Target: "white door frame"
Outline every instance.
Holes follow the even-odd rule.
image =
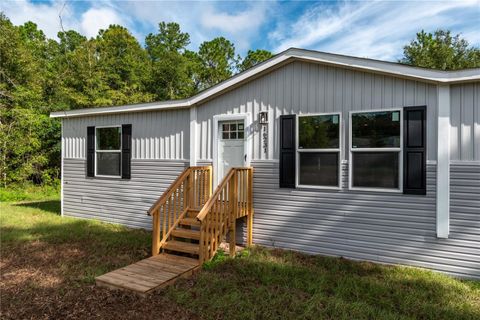
[[[252,122],[250,113],[241,113],[237,114],[231,114],[215,115],[213,118],[213,142],[212,147],[213,159],[213,187],[215,188],[219,182],[217,178],[218,168],[218,129],[218,123],[222,121],[244,120],[244,155],[246,155],[245,166],[249,166],[250,164],[251,156],[249,151],[253,134]]]

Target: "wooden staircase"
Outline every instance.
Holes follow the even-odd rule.
[[[185,256],[198,259],[200,264],[212,258],[221,243],[225,238],[230,231],[231,246],[235,248],[235,223],[237,219],[245,216],[249,217],[249,223],[251,227],[251,218],[253,213],[252,204],[252,168],[232,168],[212,194],[212,167],[191,167],[185,170],[171,186],[147,212],[153,216],[152,251],[153,256],[163,252],[170,254]],[[248,244],[251,244],[251,228],[249,228]]]
[[[158,288],[172,283],[178,278],[189,275],[207,261],[213,258],[221,244],[229,233],[231,257],[235,253],[235,224],[238,218],[247,217],[247,245],[252,245],[253,203],[252,198],[253,168],[232,168],[212,194],[212,169],[210,165],[206,167],[190,167],[185,170],[150,208],[147,213],[153,217],[152,244],[152,257],[96,278],[98,285],[131,290],[141,294],[146,294]]]

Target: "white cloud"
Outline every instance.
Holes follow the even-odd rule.
[[[127,16],[117,11],[110,3],[105,1],[97,3],[87,9],[86,11],[72,2],[56,0],[50,3],[33,3],[26,0],[20,0],[16,1],[5,1],[0,3],[0,10],[5,12],[12,22],[18,26],[28,21],[32,21],[36,23],[41,30],[43,30],[47,37],[56,39],[57,33],[62,30],[62,25],[65,30],[73,29],[89,37],[93,37],[97,35],[99,30],[107,28],[111,24],[118,24],[129,27],[131,22]],[[90,5],[90,3],[85,2],[82,4]]]
[[[225,35],[234,40],[236,47],[242,51],[249,49],[251,44],[250,41],[257,33],[260,27],[264,24],[266,19],[267,5],[263,2],[251,3],[248,8],[239,12],[231,13],[223,12],[212,6],[207,6],[200,19],[202,27],[208,30],[215,30],[220,33]]]
[[[81,33],[89,37],[93,37],[97,35],[99,30],[108,28],[109,25],[113,24],[117,24],[125,26],[126,22],[116,11],[110,8],[91,8],[82,14],[80,26],[81,26]]]
[[[270,33],[269,37],[271,42],[277,43],[274,51],[278,52],[290,47],[301,47],[331,52],[381,59],[395,60],[402,53],[402,46],[415,36],[415,33],[423,29],[430,31],[440,28],[450,28],[454,33],[464,31],[464,37],[474,32],[480,23],[479,12],[480,8],[479,1],[458,1],[438,2],[426,1],[420,2],[378,1],[376,2],[347,2],[335,7],[323,4],[314,6],[300,17],[290,28],[280,27]]]
[[[234,42],[237,49],[242,52],[249,48],[258,35],[258,31],[266,19],[266,11],[276,3],[274,2],[255,2],[247,3],[243,8],[239,9],[235,8],[229,12],[225,11],[226,3],[199,1],[180,1],[176,2],[166,1],[153,1],[131,2],[130,1],[114,3],[120,11],[126,11],[147,29],[156,32],[158,27],[158,23],[162,21],[179,23],[183,31],[189,33],[191,38],[191,44],[190,48],[196,50],[201,43],[219,36],[223,36]],[[237,4],[232,2],[232,6]]]
[[[0,4],[0,11],[3,11],[15,25],[20,25],[28,21],[33,21],[38,25],[39,29],[43,30],[47,37],[52,38],[56,38],[57,33],[61,31],[61,27],[59,15],[62,14],[63,25],[65,29],[75,28],[77,21],[74,16],[69,4],[59,1],[55,1],[51,3],[44,3],[34,4],[25,0],[20,0],[16,1],[2,1]]]

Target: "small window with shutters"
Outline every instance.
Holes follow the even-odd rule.
[[[87,177],[104,177],[130,179],[131,163],[131,124],[123,124],[125,125],[93,127],[87,127]]]

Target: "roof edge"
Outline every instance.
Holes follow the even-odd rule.
[[[475,81],[480,81],[480,68],[452,71],[434,70],[405,65],[398,63],[329,53],[295,48],[290,48],[261,63],[191,97],[186,99],[109,107],[93,108],[54,112],[49,115],[53,118],[61,118],[108,114],[114,113],[135,112],[184,108],[199,104],[208,99],[232,87],[284,63],[289,60],[301,60],[344,67],[352,69],[393,75],[411,79],[445,84]]]

